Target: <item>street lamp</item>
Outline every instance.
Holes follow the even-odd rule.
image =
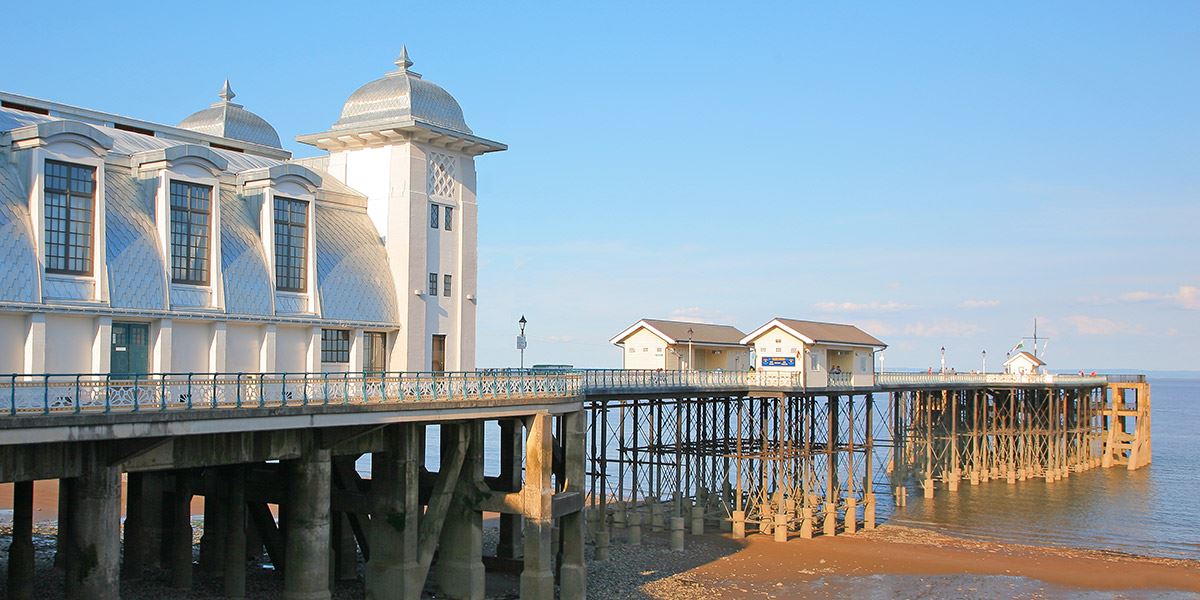
[[[694,370],[693,353],[693,337],[694,333],[692,328],[689,328],[687,332],[688,334],[688,343],[689,349],[688,364],[689,370]]]
[[[983,371],[982,371],[985,375],[987,372],[986,366],[987,364],[987,354],[986,349],[981,351],[982,357]]]
[[[519,334],[517,338],[517,348],[520,352],[520,368],[524,370],[524,352],[527,345],[527,341],[525,335],[525,328],[528,321],[523,314],[518,322],[519,326]]]
[[[945,348],[943,345],[940,350],[941,354],[941,374],[946,374],[945,353]]]

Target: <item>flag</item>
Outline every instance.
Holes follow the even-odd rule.
[[[1021,349],[1023,349],[1023,341],[1019,341],[1009,352],[1009,354],[1010,354],[1017,351]]]

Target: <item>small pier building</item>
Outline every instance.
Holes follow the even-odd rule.
[[[749,349],[741,341],[745,334],[733,326],[692,322],[654,319],[641,319],[609,341],[622,349],[624,369],[673,370],[744,370],[750,368]]]
[[[856,387],[867,387],[875,385],[874,353],[885,348],[886,344],[853,325],[780,318],[774,318],[744,337],[740,342],[752,348],[756,359],[755,368],[765,373],[800,375],[807,387],[821,388],[831,385],[848,385]]]

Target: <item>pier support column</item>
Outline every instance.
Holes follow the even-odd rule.
[[[32,600],[34,593],[35,563],[32,536],[34,481],[20,481],[13,483],[12,539],[8,551],[7,594],[8,600]]]
[[[84,451],[82,475],[76,479],[72,491],[72,504],[70,547],[68,557],[65,589],[68,600],[119,600],[121,479],[119,468],[109,465],[104,447],[90,444]]]
[[[565,515],[561,518],[562,539],[560,577],[560,595],[563,600],[582,600],[586,599],[587,579],[587,568],[585,558],[585,513],[581,510]],[[564,492],[576,492],[585,498],[586,464],[586,418],[583,410],[563,415],[564,448],[565,468],[566,474]],[[683,519],[679,517],[681,537]]]
[[[691,535],[703,535],[705,527],[705,507],[703,503],[692,506],[691,513]]]
[[[522,432],[522,422],[518,419],[501,419],[499,423],[500,431],[500,482],[505,492],[516,492],[521,490],[521,464],[523,439]],[[516,559],[521,543],[521,514],[501,514],[499,518],[499,538],[496,551],[499,558]]]
[[[844,517],[844,529],[845,533],[852,534],[856,533],[857,527],[857,500],[853,495],[846,498],[846,509]]]
[[[419,477],[423,459],[421,440],[417,424],[404,423],[388,427],[384,434],[385,451],[372,454],[372,484],[370,490],[371,519],[369,524],[370,558],[366,566],[366,597],[370,600],[381,600],[399,598],[405,600],[419,600],[424,583],[419,562],[418,531],[421,508],[419,493]]]
[[[310,437],[300,458],[287,461],[288,487],[287,521],[283,600],[330,600],[329,584],[331,464],[330,450],[317,448]]]
[[[224,558],[226,541],[227,518],[224,513],[227,507],[226,496],[227,489],[220,470],[216,468],[207,468],[202,475],[204,483],[204,508],[203,531],[200,544],[200,571],[205,577],[222,577],[225,562]]]
[[[174,490],[169,496],[168,516],[170,525],[168,530],[169,558],[172,587],[179,590],[190,590],[193,583],[193,530],[191,524],[191,503],[192,495],[189,471],[180,470],[174,473]]]
[[[554,600],[554,583],[552,541],[552,529],[553,525],[551,476],[553,464],[553,419],[549,413],[540,413],[527,418],[526,451],[526,472],[523,490],[524,508],[524,566],[520,579],[520,598],[534,600]]]
[[[246,598],[246,515],[245,492],[245,470],[241,464],[220,468],[222,484],[225,488],[223,514],[226,527],[224,542],[223,586],[226,598],[236,600]]]
[[[745,538],[745,512],[740,510],[732,511],[732,537],[735,539],[741,539]]]
[[[466,454],[455,485],[454,498],[447,509],[438,547],[438,559],[436,566],[438,584],[445,596],[457,600],[482,600],[484,593],[485,572],[482,560],[482,514],[474,498],[478,493],[475,483],[483,481],[483,428],[482,420],[461,424],[467,435]],[[450,446],[458,441],[455,437],[442,437],[442,451],[440,464],[448,464],[451,460],[451,453],[458,450]]]
[[[70,551],[70,545],[69,541],[71,525],[70,518],[74,511],[71,506],[73,495],[72,490],[75,480],[71,478],[60,478],[58,482],[58,513],[56,540],[56,549],[53,566],[57,570],[65,571]]]

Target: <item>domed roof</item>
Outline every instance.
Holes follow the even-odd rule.
[[[251,112],[244,109],[242,105],[230,102],[235,96],[227,79],[219,95],[221,101],[193,114],[180,122],[179,127],[202,133],[243,141],[276,148],[282,148],[278,133],[266,120]]]
[[[339,119],[333,126],[334,130],[355,128],[410,118],[428,124],[466,134],[473,134],[465,122],[461,107],[451,94],[439,86],[423,79],[419,73],[409,70],[413,63],[405,47],[395,62],[397,70],[362,86],[351,95],[344,105]]]

